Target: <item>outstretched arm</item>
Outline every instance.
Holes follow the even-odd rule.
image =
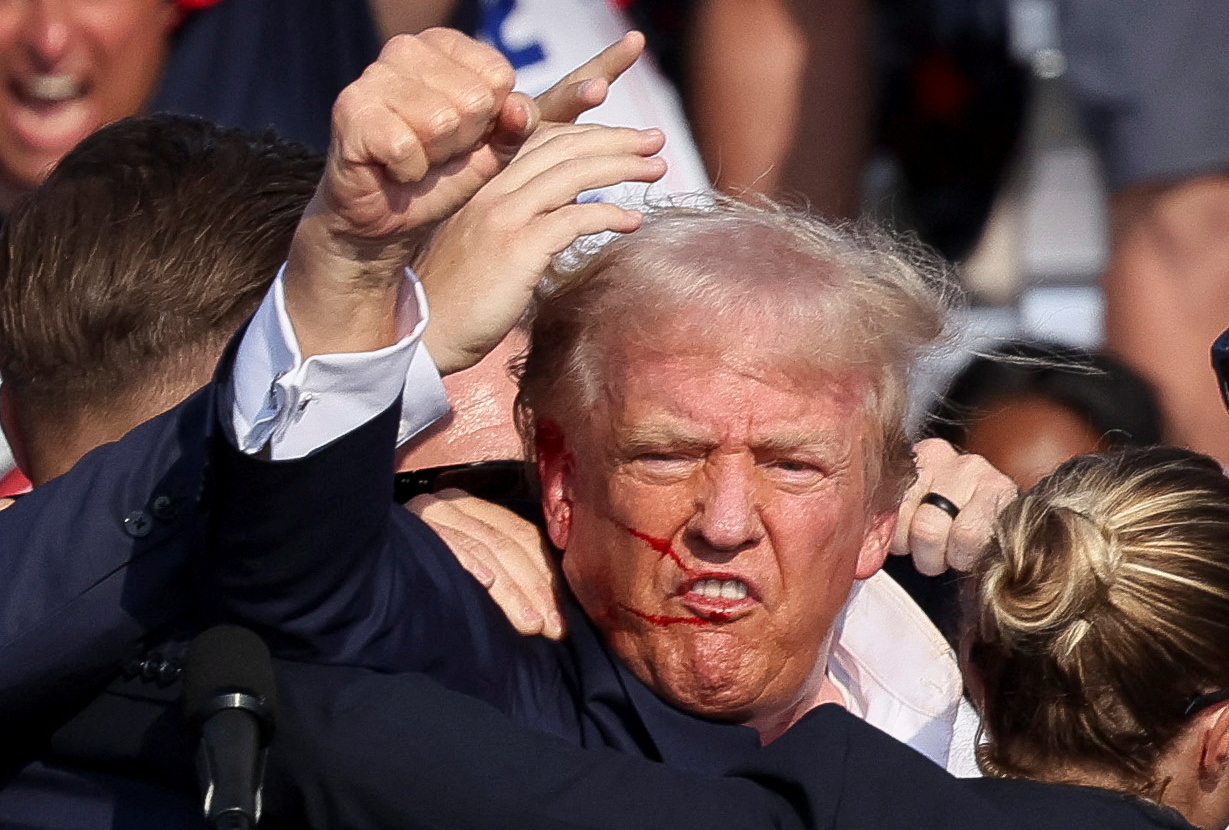
[[[208,579],[224,614],[257,627],[276,644],[289,644],[291,652],[321,659],[362,659],[365,665],[411,668],[425,647],[408,621],[432,617],[444,631],[432,646],[453,638],[458,654],[464,651],[465,606],[428,615],[423,609],[446,604],[413,561],[421,552],[394,548],[405,543],[408,517],[400,517],[392,544],[387,530],[392,443],[390,436],[351,434],[340,441],[365,448],[349,462],[333,463],[335,446],[285,466],[229,455],[218,464],[244,493],[232,493],[215,520],[224,557],[214,560]],[[511,165],[480,190],[461,211],[437,229],[417,268],[433,309],[424,340],[438,362],[440,349],[452,349],[447,365],[462,366],[495,344],[520,316],[551,256],[581,234],[634,229],[640,214],[607,204],[575,204],[582,191],[629,179],[652,181],[664,172],[664,163],[653,157],[663,141],[660,132],[558,124],[538,133]],[[293,276],[342,296],[342,305],[357,301],[375,308],[393,301],[393,293],[371,263],[385,263],[385,244],[369,245],[370,233],[353,242],[354,231],[326,236],[338,251],[363,254],[361,268],[343,261],[341,273],[359,293],[354,301],[324,272],[287,271],[287,291]],[[284,517],[315,517],[341,513],[347,521],[293,524]],[[299,486],[293,481],[320,480],[327,467],[330,487]],[[330,307],[310,291],[307,296],[323,314]],[[362,432],[384,429],[384,419],[375,419]],[[393,234],[398,253],[411,249]],[[412,245],[423,244],[416,223]],[[326,259],[339,257],[326,245]],[[406,591],[421,591],[408,602]],[[384,295],[372,302],[370,292]]]
[[[452,213],[509,160],[536,124],[535,108],[528,98],[511,93],[512,70],[498,53],[455,32],[436,30],[391,40],[376,63],[340,95],[333,113],[333,134],[324,176],[295,236],[287,268],[241,342],[235,366],[235,436],[243,453],[221,446],[214,466],[221,491],[211,521],[213,555],[203,563],[200,581],[207,605],[223,616],[248,621],[297,653],[346,660],[362,649],[363,635],[347,629],[404,599],[404,580],[367,579],[371,556],[386,548],[396,402],[425,323],[420,286],[404,271],[438,221]],[[442,370],[461,369],[495,344],[518,318],[533,288],[451,274],[432,280],[433,324],[426,338]],[[264,361],[270,371],[254,383],[241,382],[240,369]],[[246,453],[267,448],[277,464]],[[276,311],[279,290],[283,292],[288,320]],[[278,358],[289,354],[292,366],[276,372]],[[305,392],[309,381],[322,382],[323,388]]]
[[[776,741],[754,753],[741,767],[717,778],[695,774],[602,747],[582,749],[554,737],[514,725],[483,703],[446,691],[420,675],[388,675],[356,670],[282,663],[277,666],[279,694],[287,725],[284,742],[274,744],[275,801],[270,812],[285,820],[297,805],[311,826],[371,830],[407,827],[465,827],[471,830],[660,828],[667,830],[720,827],[785,830],[867,830],[896,825],[903,814],[927,815],[929,827],[1008,828],[1014,823],[967,782],[955,778],[930,761],[838,707],[829,704],[812,711]]]
[[[439,29],[391,39],[375,64],[341,93],[334,107],[332,136],[324,177],[295,234],[286,269],[286,303],[302,355],[375,350],[395,342],[395,314],[405,266],[412,261],[434,224],[452,214],[510,160],[537,124],[536,107],[526,97],[511,93],[514,76],[510,65],[495,51],[453,31]],[[450,302],[439,303],[437,333],[430,345],[436,363],[444,373],[471,365],[511,327],[519,313],[501,286],[483,285],[477,308],[467,311]],[[440,282],[437,289],[446,300],[454,286]]]

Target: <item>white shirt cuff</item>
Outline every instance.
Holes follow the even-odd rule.
[[[428,320],[426,297],[416,275],[408,268],[398,303],[396,322],[399,342],[373,352],[315,355],[303,361],[285,305],[283,267],[249,326],[238,349],[233,374],[232,438],[239,449],[251,455],[268,447],[269,457],[276,460],[303,457],[357,428],[389,407],[402,394],[403,400],[399,441],[406,440],[448,412],[448,404],[438,372],[420,341]]]

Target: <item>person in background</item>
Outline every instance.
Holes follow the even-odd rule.
[[[1229,818],[1229,481],[1215,460],[1176,447],[1125,448],[1071,460],[1003,511],[992,542],[970,576],[966,676],[979,704],[986,741],[979,749],[980,765],[1036,816],[1074,800],[1099,801],[1137,818],[1108,826],[1224,828]]]
[[[1229,37],[1229,20],[1218,0],[1183,0],[1176,2],[1064,0],[1058,4],[1069,85],[1102,163],[1111,194],[1111,247],[1102,282],[1105,294],[1105,346],[1155,386],[1168,426],[1167,440],[1210,454],[1229,465],[1229,436],[1215,386],[1209,383],[1203,363],[1207,345],[1223,328],[1223,310],[1229,306],[1229,131],[1229,59],[1223,45]]]
[[[1073,456],[1125,446],[1148,446],[1160,443],[1164,434],[1162,414],[1150,384],[1123,363],[1110,355],[1049,343],[1019,341],[1006,343],[973,359],[955,376],[928,415],[922,431],[951,443],[962,451],[980,455],[1012,479],[1021,490],[1029,488]],[[885,568],[905,588],[955,646],[960,628],[959,582],[962,575],[956,571],[924,574],[907,562],[893,558]]]
[[[988,354],[975,356],[952,380],[928,418],[924,430],[963,449],[983,456],[1026,490],[1071,457],[1121,446],[1147,446],[1161,443],[1165,433],[1163,416],[1151,385],[1114,356],[1056,344],[1022,341],[1002,344]]]
[[[871,149],[875,104],[874,3],[864,0],[628,0],[627,14],[650,35],[650,45],[681,89],[696,142],[714,186],[734,196],[752,191],[780,198],[802,198],[814,212],[831,220],[854,219],[861,211],[860,195],[863,170]]]
[[[466,0],[84,0],[25,0],[0,7],[0,139],[0,217],[9,211],[17,197],[37,185],[68,150],[100,126],[142,111],[164,111],[195,115],[225,125],[257,130],[274,127],[282,137],[322,151],[328,146],[330,109],[339,92],[375,60],[383,43],[393,35],[448,23],[474,34],[480,27],[478,3]],[[634,126],[675,126],[670,155],[688,162],[694,154],[682,117],[654,91],[652,70],[640,65],[632,72],[638,91],[618,92],[621,102],[657,102],[646,111],[625,104],[608,114]],[[546,90],[558,77],[627,29],[620,23],[602,28],[580,48],[551,63],[536,75],[534,93]],[[30,484],[0,440],[0,497],[27,491]],[[597,82],[583,90],[584,106],[555,120],[566,121],[603,102],[610,85]],[[629,34],[615,51],[623,71],[632,66],[644,45],[638,34]],[[693,190],[708,183],[701,176],[678,182],[674,189]],[[545,16],[551,30],[558,30],[559,16]],[[501,38],[491,39],[508,51],[512,48]]]

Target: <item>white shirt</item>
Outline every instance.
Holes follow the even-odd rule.
[[[233,372],[232,438],[236,446],[250,455],[267,447],[271,458],[278,460],[302,457],[344,435],[386,410],[404,391],[398,443],[406,441],[448,412],[449,405],[437,370],[421,339],[429,318],[425,295],[416,275],[408,268],[399,299],[395,325],[400,336],[398,343],[373,352],[315,355],[303,361],[285,305],[283,267],[253,318],[239,346]]]
[[[946,640],[907,593],[888,575],[880,571],[867,580],[856,581],[835,625],[836,631],[828,662],[828,676],[843,692],[849,711],[961,777],[980,776],[974,753],[979,722],[976,714],[963,695],[963,681],[956,658]]]

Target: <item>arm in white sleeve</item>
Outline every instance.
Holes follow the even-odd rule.
[[[344,435],[379,414],[403,394],[399,442],[404,442],[446,413],[448,405],[440,377],[421,340],[428,318],[425,294],[415,274],[407,268],[399,299],[396,319],[399,342],[374,352],[315,355],[303,361],[285,305],[283,276],[280,272],[246,331],[238,349],[233,374],[233,399],[230,437],[241,451],[251,454],[268,448],[270,459],[300,458]]]

